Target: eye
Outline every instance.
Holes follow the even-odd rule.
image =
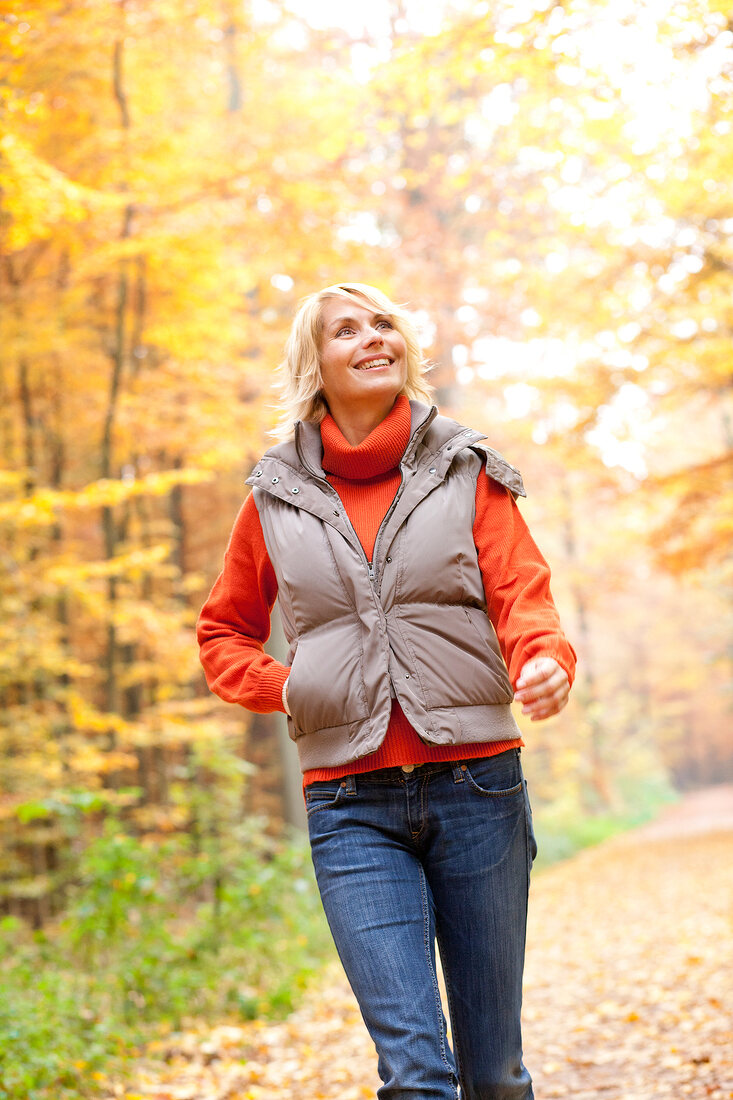
[[[388,329],[393,329],[393,325],[391,321],[387,319],[381,319],[377,324],[377,328],[385,327]]]
[[[346,325],[341,327],[335,334],[337,338],[345,334],[349,333],[353,333],[354,329],[350,326]]]

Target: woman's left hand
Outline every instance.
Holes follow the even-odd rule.
[[[540,656],[529,661],[523,666],[516,684],[515,699],[522,704],[522,713],[530,716],[532,721],[542,720],[558,713],[567,704],[570,688],[567,674],[554,658]]]

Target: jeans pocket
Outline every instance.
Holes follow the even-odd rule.
[[[319,810],[326,809],[339,803],[345,792],[345,788],[341,779],[310,783],[305,789],[306,812],[308,816]]]
[[[509,798],[522,794],[524,790],[521,768],[516,750],[508,750],[497,755],[464,762],[461,766],[466,779],[474,791],[487,798]]]

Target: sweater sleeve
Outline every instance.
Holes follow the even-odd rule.
[[[564,634],[550,590],[550,571],[509,491],[481,472],[477,481],[476,510],[473,533],[484,584],[489,616],[496,631],[512,684],[515,685],[524,664],[533,657],[546,656],[554,658],[566,672],[572,686],[575,670],[576,654]]]
[[[250,710],[260,713],[283,711],[282,690],[290,669],[263,651],[270,632],[270,614],[277,595],[277,579],[268,555],[257,509],[251,493],[247,498],[235,522],[225,555],[223,567],[199,616],[197,627],[200,656],[207,682],[212,691],[226,701],[240,704]]]

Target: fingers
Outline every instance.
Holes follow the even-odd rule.
[[[549,657],[539,657],[526,662],[521,671],[516,686],[518,690],[541,683],[551,676],[556,671],[562,671],[557,661]]]
[[[560,683],[554,686],[548,685],[546,690],[541,693],[530,695],[521,694],[516,696],[518,700],[522,705],[522,713],[527,716],[533,721],[539,721],[550,717],[560,712],[567,703],[569,692],[566,678],[564,683]]]
[[[528,716],[533,722],[556,715],[567,703],[570,689],[567,674],[553,658],[537,658],[528,662],[523,668],[517,683],[515,698],[522,706],[522,713]]]

